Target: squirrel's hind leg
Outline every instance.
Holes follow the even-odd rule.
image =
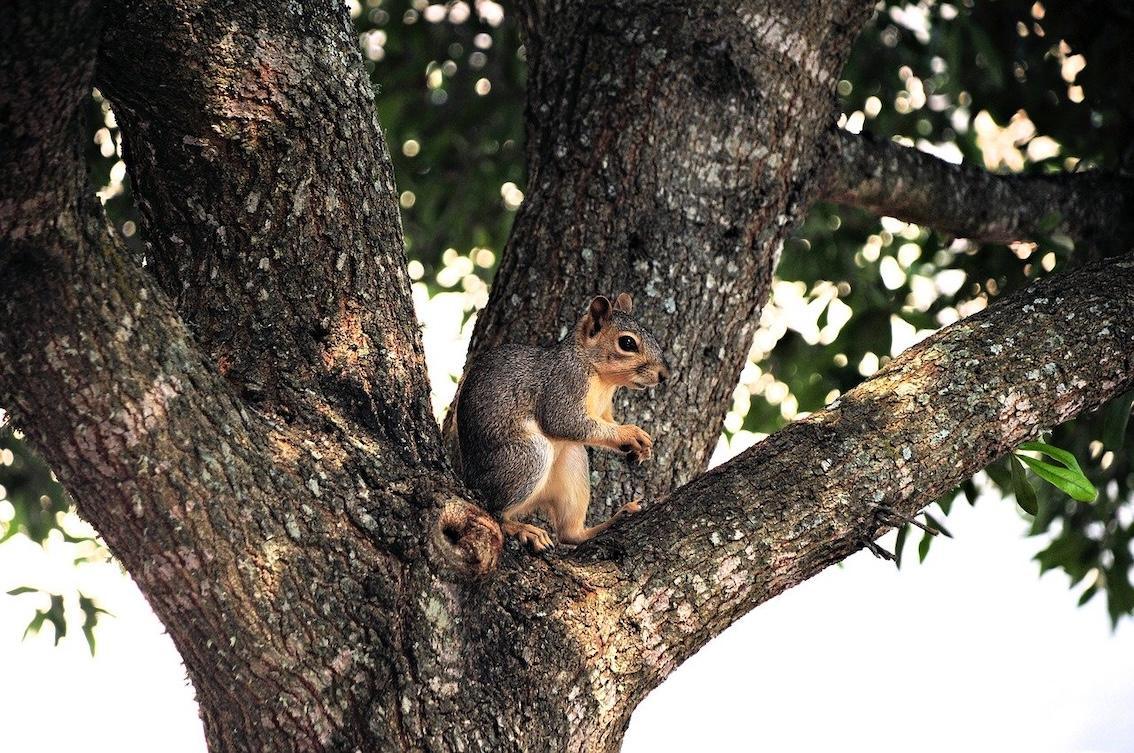
[[[505,500],[505,505],[501,511],[501,528],[506,535],[515,536],[536,551],[543,551],[553,546],[554,542],[549,533],[541,527],[519,522],[537,510],[552,462],[553,454],[550,442],[541,435],[532,433],[525,441],[514,442],[497,448],[489,461],[485,463],[487,495],[490,499]]]
[[[607,529],[618,519],[627,515],[640,511],[641,507],[638,499],[625,504],[609,518],[603,522],[591,527],[584,526],[586,508],[582,509],[583,515],[571,517],[562,521],[562,527],[557,527],[556,532],[560,542],[575,545],[580,544],[598,535]]]
[[[579,444],[559,446],[544,492],[542,506],[553,527],[560,542],[575,545],[583,543],[606,530],[618,518],[637,511],[641,508],[637,501],[628,503],[618,510],[610,519],[589,528],[585,525],[590,499],[590,485],[589,464],[586,448]]]
[[[554,543],[549,533],[541,527],[517,521],[517,518],[523,517],[533,512],[536,506],[536,501],[533,497],[503,511],[501,527],[505,534],[518,537],[522,543],[530,545],[535,551],[540,552],[552,547]]]

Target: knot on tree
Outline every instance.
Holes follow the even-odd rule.
[[[432,528],[431,543],[437,558],[450,568],[465,576],[477,578],[484,577],[496,568],[503,545],[503,535],[499,525],[491,515],[476,505],[462,500],[452,500],[444,504]]]

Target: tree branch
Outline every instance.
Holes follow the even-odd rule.
[[[78,2],[71,13],[52,16],[33,3],[16,3],[0,28],[0,163],[4,166],[0,173],[0,275],[20,253],[47,243],[62,248],[78,236],[73,213],[60,213],[60,207],[77,200],[86,175],[77,157],[78,104],[89,92],[96,41],[87,31],[100,21],[96,3]],[[39,65],[37,57],[49,52],[46,64]],[[0,295],[11,297],[6,287]]]
[[[299,421],[317,412],[309,403],[313,394],[377,434],[409,462],[437,462],[442,455],[430,406],[421,341],[411,301],[394,179],[385,142],[376,119],[373,96],[344,4],[328,2],[284,6],[264,0],[242,3],[237,13],[228,2],[179,3],[120,0],[110,3],[96,81],[111,101],[125,137],[126,159],[142,213],[152,269],[212,362],[246,396]]]
[[[1134,178],[1095,171],[1053,175],[999,175],[965,164],[957,165],[897,143],[835,129],[827,139],[829,160],[821,198],[931,227],[950,234],[982,242],[999,243],[1043,239],[1059,232],[1082,244],[1108,254],[1127,249],[1134,238]]]
[[[893,523],[895,513],[907,519],[995,459],[1043,429],[1097,407],[1134,384],[1134,262],[1128,258],[1116,264],[1096,265],[1045,280],[1001,303],[945,329],[902,354],[883,371],[824,409],[785,428],[731,461],[695,479],[575,556],[596,561],[613,556],[620,559],[622,585],[614,590],[643,646],[647,691],[708,640],[751,609],[865,546]]]

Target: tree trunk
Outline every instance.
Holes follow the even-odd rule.
[[[509,544],[447,467],[430,413],[387,152],[342,3],[119,2],[61,7],[26,0],[0,32],[0,147],[11,170],[0,176],[0,396],[137,583],[173,637],[198,693],[211,751],[614,751],[636,704],[680,662],[747,610],[863,546],[1020,441],[1128,388],[1134,378],[1134,265],[1091,266],[1042,284],[932,337],[837,403],[686,485],[703,468],[715,441],[782,243],[825,175],[833,82],[870,2],[567,5],[532,1],[523,8],[531,68],[528,195],[473,345],[557,339],[593,292],[635,291],[645,321],[668,347],[678,384],[617,407],[656,436],[658,457],[641,477],[605,460],[598,467],[604,501],[645,491],[656,501],[630,522],[575,551],[535,557]],[[96,80],[111,99],[122,126],[149,243],[147,270],[134,266],[101,221],[77,148],[78,105]]]
[[[784,244],[811,199],[821,153],[815,146],[835,118],[833,87],[853,41],[873,5],[859,0],[823,0],[801,8],[793,3],[762,2],[522,4],[529,71],[528,122],[528,186],[486,308],[478,318],[469,357],[503,342],[547,343],[567,334],[593,294],[633,293],[638,318],[657,335],[675,369],[665,388],[638,394],[621,391],[614,412],[623,422],[639,424],[657,437],[653,465],[639,469],[608,453],[592,452],[592,517],[605,518],[630,498],[662,495],[704,470],[716,445]]]

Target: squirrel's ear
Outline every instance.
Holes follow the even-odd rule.
[[[615,301],[614,306],[615,310],[628,314],[632,314],[633,304],[633,300],[630,294],[625,292],[620,292]]]
[[[586,316],[588,320],[587,325],[587,332],[589,337],[594,337],[610,319],[612,307],[609,299],[604,296],[597,296],[592,299]]]

